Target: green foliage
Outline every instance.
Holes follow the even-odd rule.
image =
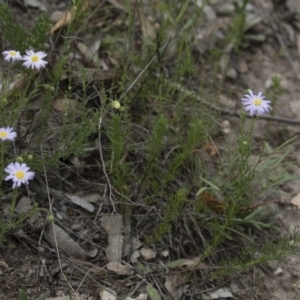
[[[161,300],[161,297],[160,297],[158,292],[152,285],[148,284],[146,288],[148,294],[150,299],[153,300]]]
[[[31,31],[25,30],[21,25],[16,23],[9,10],[8,6],[5,4],[0,4],[0,29],[1,37],[7,42],[15,49],[23,53],[25,50],[29,50],[31,46],[32,48],[41,50],[41,47],[46,40],[51,25],[50,18],[48,14],[41,14],[35,21],[33,27]]]
[[[27,295],[25,291],[21,289],[19,289],[19,295],[21,300],[28,300],[28,299]]]
[[[228,27],[227,38],[228,42],[230,42],[234,44],[234,50],[237,52],[242,48],[246,46],[244,40],[244,36],[246,29],[246,7],[249,2],[249,0],[242,0],[242,1],[241,5],[239,1],[233,1],[233,3],[235,7],[235,13],[233,18],[232,25]]]
[[[181,189],[176,192],[176,194],[168,198],[169,202],[166,206],[165,210],[165,214],[157,228],[154,229],[152,234],[148,237],[147,243],[151,243],[156,242],[163,238],[167,233],[171,232],[172,227],[172,223],[176,220],[182,210],[182,206],[186,199],[186,191],[183,189]]]
[[[33,47],[34,49],[38,49],[46,42],[48,33],[50,29],[51,25],[50,16],[49,14],[42,14],[37,17],[37,18],[34,23],[33,27],[29,34],[28,39],[27,45]]]
[[[63,95],[59,85],[62,77],[65,73],[64,67],[66,62],[66,56],[63,56],[53,67],[46,82],[42,76],[38,76],[34,71],[20,67],[18,77],[14,77],[10,72],[3,80],[1,100],[6,104],[0,109],[1,127],[9,125],[15,127],[16,132],[21,119],[25,118],[28,125],[25,130],[19,130],[17,148],[10,142],[1,143],[0,153],[1,157],[1,183],[4,177],[3,169],[11,162],[15,162],[17,157],[21,158],[29,167],[37,172],[43,171],[44,166],[56,166],[71,155],[87,156],[86,148],[90,147],[90,135],[97,131],[100,114],[84,106],[87,102],[87,93],[79,101],[75,101],[76,96],[68,89]],[[0,4],[0,31],[3,42],[22,54],[33,46],[37,50],[43,49],[51,23],[48,14],[42,14],[34,20],[34,25],[30,30],[26,30],[14,20],[7,6]],[[5,234],[16,228],[20,227],[28,216],[23,216],[18,219],[12,217],[17,201],[17,195],[13,194],[10,212],[9,220],[0,220],[0,241],[4,240]],[[36,98],[39,94],[43,96],[39,104],[39,114],[35,115],[30,107],[31,100]],[[58,98],[60,102],[60,111],[53,119],[53,100]],[[9,84],[13,81],[21,82],[21,88],[11,91]],[[45,142],[50,136],[54,137],[50,142]],[[49,127],[51,122],[55,125]]]
[[[107,133],[111,143],[111,147],[110,151],[111,153],[111,157],[109,163],[110,172],[114,173],[113,179],[113,183],[116,188],[122,193],[126,194],[127,187],[130,182],[132,176],[130,176],[130,169],[127,163],[122,161],[122,157],[126,151],[125,147],[126,141],[126,135],[122,126],[122,116],[119,114],[114,114],[112,117],[112,121],[109,127]]]
[[[15,22],[7,5],[1,3],[0,8],[0,35],[3,39],[8,41],[15,49],[19,49],[23,51],[26,50],[25,40],[24,38],[26,35],[25,29],[20,25]]]

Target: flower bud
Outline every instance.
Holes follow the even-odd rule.
[[[120,102],[116,100],[115,100],[111,102],[111,106],[114,108],[118,110],[121,108]]]

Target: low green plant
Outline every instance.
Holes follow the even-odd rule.
[[[60,79],[65,72],[64,67],[66,60],[64,56],[56,63],[48,74],[41,75],[41,69],[48,64],[42,59],[48,54],[38,50],[43,49],[50,26],[49,16],[45,14],[40,15],[35,21],[31,30],[27,30],[14,21],[7,5],[0,4],[0,28],[2,43],[8,45],[9,49],[3,52],[6,62],[4,64],[7,69],[7,76],[1,78],[1,90],[0,101],[2,105],[0,111],[1,122],[0,175],[1,183],[4,179],[3,172],[6,171],[14,183],[13,188],[19,188],[22,183],[28,184],[28,180],[32,179],[32,171],[41,172],[45,166],[52,166],[59,165],[61,160],[72,154],[79,155],[85,155],[85,149],[89,143],[89,136],[97,130],[100,114],[92,110],[86,109],[84,114],[80,112],[80,107],[75,105],[69,90],[63,96],[60,112],[56,116],[57,123],[51,129],[47,124],[53,117],[53,102],[61,93],[59,86]],[[21,222],[12,216],[16,205],[18,193],[14,189],[8,221],[1,220],[0,242],[4,239],[5,233],[16,227],[20,226]],[[30,101],[44,95],[39,102],[39,114],[35,115],[34,111],[30,107]],[[55,142],[44,143],[50,135],[55,136]],[[18,70],[17,74],[11,71],[12,64]],[[22,172],[23,178],[17,179],[17,172]],[[80,122],[76,121],[80,118]]]
[[[243,49],[246,45],[244,40],[244,36],[246,31],[247,22],[246,24],[246,9],[247,5],[249,2],[249,0],[244,0],[242,1],[233,1],[233,2],[235,9],[234,15],[232,20],[232,24],[228,27],[227,34],[227,42],[233,43],[234,47],[234,49],[237,53],[242,47]]]

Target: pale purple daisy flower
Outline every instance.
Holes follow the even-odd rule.
[[[9,127],[1,127],[0,130],[0,141],[4,141],[8,140],[10,141],[14,141],[17,135],[15,131],[14,132],[13,128]]]
[[[48,55],[45,52],[41,51],[35,52],[32,50],[26,50],[26,55],[23,56],[22,60],[26,61],[23,64],[25,67],[34,69],[34,68],[38,69],[43,68],[46,66],[47,63],[48,62],[42,59]]]
[[[13,184],[12,188],[14,189],[21,186],[21,184],[28,184],[28,181],[34,178],[34,172],[30,171],[30,168],[24,163],[14,162],[16,163],[10,163],[4,170],[8,175],[5,179],[5,181],[12,180]]]
[[[3,51],[2,54],[4,55],[4,59],[9,62],[11,59],[14,63],[14,61],[18,61],[22,59],[22,57],[19,51],[11,50],[6,50],[8,51]]]
[[[272,109],[270,105],[268,104],[272,102],[269,100],[264,100],[265,96],[262,96],[262,92],[259,92],[257,95],[253,94],[252,90],[248,90],[249,94],[243,95],[245,96],[241,99],[245,110],[249,112],[251,116],[253,115],[257,115],[257,116],[266,114],[267,113]]]

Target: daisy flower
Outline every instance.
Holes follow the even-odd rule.
[[[9,127],[1,127],[0,130],[0,141],[6,141],[4,140],[14,141],[14,139],[15,139],[17,135],[15,131],[14,132],[13,128]]]
[[[20,187],[22,183],[27,185],[29,180],[33,179],[34,175],[34,172],[30,171],[29,167],[24,163],[14,162],[16,163],[10,163],[4,170],[8,175],[5,179],[5,181],[12,180],[13,184],[12,188]]]
[[[241,99],[245,110],[249,112],[251,116],[254,115],[262,115],[267,113],[272,109],[270,105],[268,104],[272,102],[269,100],[264,100],[265,96],[262,96],[262,92],[259,92],[257,95],[253,94],[252,90],[248,90],[249,94],[243,95],[245,96]]]
[[[14,63],[14,61],[18,61],[22,59],[22,56],[21,56],[19,51],[11,50],[6,50],[8,51],[3,51],[2,54],[4,55],[4,59],[9,62],[11,59]]]
[[[27,50],[26,53],[27,54],[23,56],[22,60],[26,61],[23,64],[25,67],[34,69],[35,68],[37,69],[44,68],[47,63],[43,58],[47,56],[47,54],[46,53],[41,51],[35,52],[32,50]]]

